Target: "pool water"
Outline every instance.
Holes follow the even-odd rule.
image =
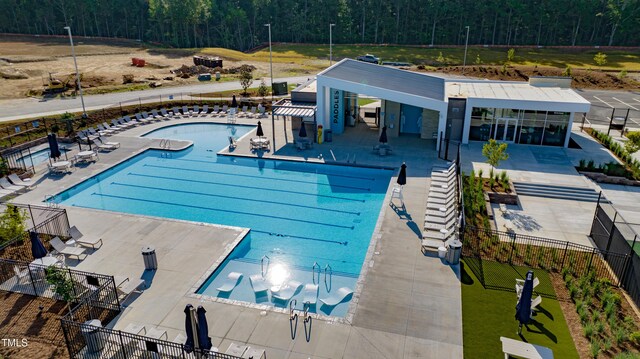
[[[31,155],[26,155],[21,157],[16,160],[17,163],[23,163],[27,166],[31,166],[33,161],[33,165],[35,166],[48,161],[50,152],[48,148],[44,148],[37,151],[31,152]],[[69,150],[63,147],[59,147],[60,152],[63,153]]]
[[[75,206],[250,228],[250,232],[197,291],[202,294],[285,308],[289,303],[273,299],[269,292],[254,294],[248,276],[263,273],[270,286],[278,286],[291,280],[320,284],[319,298],[323,298],[341,287],[355,288],[392,173],[387,170],[225,156],[217,156],[216,152],[228,145],[228,136],[240,137],[252,130],[250,126],[211,124],[172,125],[149,133],[146,137],[192,140],[194,145],[167,158],[163,151],[149,150],[58,195],[61,205]],[[344,302],[334,307],[321,306],[321,302],[310,311],[335,316],[345,316],[350,296]],[[238,285],[229,295],[216,290],[233,271],[245,274]],[[302,309],[302,292],[294,297],[297,309]]]

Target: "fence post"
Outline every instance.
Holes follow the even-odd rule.
[[[75,352],[72,348],[71,341],[67,332],[68,330],[68,324],[66,320],[65,319],[61,319],[61,325],[65,341],[70,357],[74,358],[75,356]]]
[[[568,240],[565,245],[565,249],[562,261],[561,268],[564,268],[565,260],[567,255],[569,243]]]
[[[123,353],[125,358],[127,358],[127,349],[124,343],[122,336],[122,331],[118,330],[118,334]]]
[[[616,211],[613,218],[611,227],[609,231],[609,236],[606,248],[607,253],[610,249],[610,246],[612,241],[615,227],[615,222],[617,218],[618,214],[618,212]],[[605,259],[607,257],[606,253],[605,255]]]
[[[30,216],[32,220],[34,231],[36,227],[35,219],[33,215],[32,208],[31,210],[31,205],[28,205],[28,209],[29,209]]]
[[[589,272],[591,265],[593,261],[593,257],[595,256],[597,248],[593,248],[591,258],[590,257],[589,263],[587,267],[587,272]]]
[[[30,265],[27,264],[27,267],[29,274],[32,286],[34,290],[34,295],[37,297],[39,297],[36,286],[35,287],[35,282],[31,269]],[[45,272],[45,276],[46,278],[46,274]]]
[[[115,282],[115,278],[112,276],[110,276],[112,285],[113,285],[113,292],[111,293],[114,293],[118,307],[121,311],[121,308],[118,294],[117,293],[117,288]]]

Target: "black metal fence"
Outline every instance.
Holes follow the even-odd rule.
[[[452,161],[457,160],[459,164],[460,146],[460,141],[454,141],[444,137],[443,132],[440,132],[439,137],[440,139],[438,151],[438,158],[443,159],[448,161]]]
[[[597,278],[605,278],[609,280],[615,285],[621,285],[623,278],[617,274],[622,272],[626,266],[629,258],[627,254],[607,251],[563,241],[480,228],[465,226],[460,233],[463,244],[463,255],[468,266],[485,287],[515,291],[513,274],[505,275],[505,271],[492,270],[493,263],[507,263],[515,267],[530,268],[535,268],[553,272],[559,272],[568,267],[575,276],[583,276],[590,272],[594,272]],[[544,286],[537,290],[541,295],[556,296],[551,285],[545,290]]]
[[[640,247],[640,238],[633,228],[634,224],[627,223],[614,208],[609,204],[599,202],[596,207],[590,234],[597,247],[606,251],[612,251],[627,254],[627,260],[624,266],[614,266],[610,264],[617,259],[605,254],[604,258],[611,266],[620,280],[620,286],[625,289],[636,304],[640,306],[640,257],[638,253],[640,250],[635,248]],[[634,226],[640,226],[639,223]]]
[[[37,232],[45,247],[50,253],[53,249],[49,243],[52,238],[57,237],[64,239],[69,237],[68,231],[70,227],[68,217],[65,209],[40,206],[17,204],[12,204],[13,206],[26,211],[29,216],[29,220],[32,227],[21,235],[11,240],[0,246],[0,258],[27,261],[32,260],[29,232]]]

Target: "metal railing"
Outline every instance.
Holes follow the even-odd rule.
[[[640,306],[640,237],[634,229],[634,225],[640,227],[640,224],[631,224],[625,221],[619,213],[610,205],[599,201],[596,208],[590,234],[597,247],[605,251],[611,251],[628,254],[627,261],[624,266],[615,266],[611,263],[616,261],[616,258],[606,254],[604,258],[612,267],[620,281],[620,286],[625,289],[636,304]]]
[[[629,256],[627,254],[604,251],[597,248],[575,244],[570,242],[497,231],[469,226],[465,226],[459,233],[463,242],[463,256],[468,259],[466,263],[485,287],[515,291],[512,274],[502,278],[503,271],[487,270],[487,262],[507,263],[514,266],[542,269],[546,271],[559,272],[564,268],[570,268],[573,273],[578,276],[586,275],[590,272],[594,272],[597,278],[605,278],[615,285],[622,284],[622,278],[617,275],[627,264]],[[543,295],[556,296],[551,289],[549,293],[539,293]]]

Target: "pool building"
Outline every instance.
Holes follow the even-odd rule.
[[[302,85],[292,92],[292,100],[315,102],[317,109],[315,120],[318,126],[331,130],[332,135],[340,135],[354,125],[358,107],[358,94],[380,99],[382,103],[374,115],[380,127],[387,126],[388,137],[411,136],[436,140],[436,147],[442,138],[466,144],[470,141],[485,141],[492,139],[508,143],[568,147],[572,124],[590,109],[590,103],[570,88],[572,78],[556,77],[531,77],[528,82],[516,82],[445,78],[437,75],[416,73],[395,68],[345,59],[318,74],[315,80]]]

